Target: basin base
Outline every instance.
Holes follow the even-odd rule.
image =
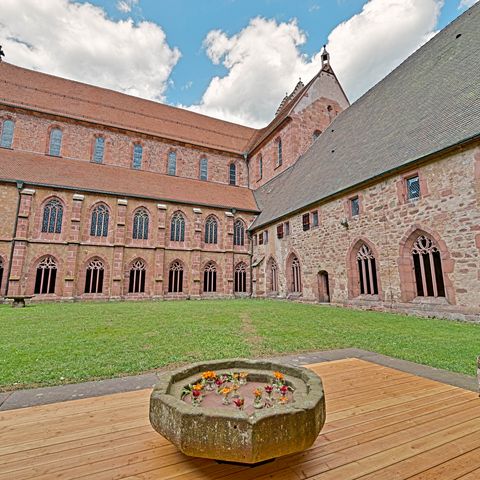
[[[250,463],[246,463],[229,461],[219,460],[214,460],[219,464],[226,464],[230,465],[247,467],[252,468],[264,465],[265,464],[271,463],[275,461],[277,459],[275,458],[271,458],[273,459],[269,459],[252,464]]]

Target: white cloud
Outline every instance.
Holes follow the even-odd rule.
[[[138,4],[138,0],[118,0],[116,6],[116,7],[120,12],[125,13],[129,13],[131,12],[133,7]]]
[[[157,25],[150,22],[134,23],[131,19],[116,22],[108,18],[102,9],[87,3],[74,3],[67,0],[51,0],[47,1],[23,0],[20,6],[18,0],[1,0],[0,40],[6,55],[5,60],[18,65],[148,98],[162,100],[169,76],[180,56],[178,49],[169,47],[164,31]]]
[[[479,1],[480,0],[461,0],[458,9],[469,8]]]
[[[261,126],[271,120],[280,101],[287,91],[291,92],[300,75],[307,82],[320,68],[320,45],[317,53],[309,59],[300,53],[299,48],[306,40],[306,36],[294,20],[285,23],[259,18],[250,20],[249,25],[237,34],[229,37],[225,32],[218,30],[209,32],[205,41],[206,52],[213,63],[222,63],[229,71],[224,77],[214,77],[205,92],[200,103],[189,108],[203,113],[254,126]],[[443,0],[370,0],[360,13],[335,28],[329,36],[328,49],[331,54],[332,65],[350,98],[355,99],[375,84],[433,35]]]

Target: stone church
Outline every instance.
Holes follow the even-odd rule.
[[[318,73],[305,85],[301,82],[282,100],[273,120],[263,129],[253,129],[151,101],[21,68],[1,61],[0,70],[0,296],[35,295],[34,301],[99,299],[164,299],[248,296],[280,298],[474,320],[480,317],[480,6],[476,5],[439,33],[351,106],[331,66],[328,52],[324,51]]]

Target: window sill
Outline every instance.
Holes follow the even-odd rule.
[[[412,301],[412,303],[418,304],[433,305],[445,305],[445,306],[449,305],[449,303],[446,297],[442,297],[420,296],[416,296]]]
[[[1,146],[0,144],[0,148],[7,150],[12,150],[13,152],[13,147]]]

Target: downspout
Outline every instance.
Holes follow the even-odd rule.
[[[24,185],[23,181],[17,181],[16,186],[18,195],[16,213],[14,227],[12,237],[12,242],[9,260],[6,285],[5,296],[8,295],[13,259],[14,252],[16,241],[18,222],[20,208],[21,202],[21,189],[23,189]]]

